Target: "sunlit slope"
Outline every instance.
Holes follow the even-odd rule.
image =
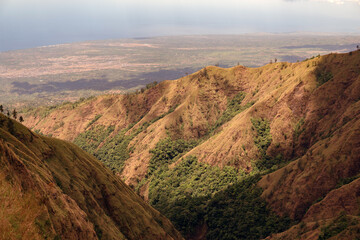
[[[30,113],[25,119],[26,126],[38,129],[43,133],[73,141],[79,134],[101,126],[107,127],[111,126],[115,129],[109,134],[110,138],[125,129],[125,135],[130,135],[138,130],[136,136],[132,137],[128,147],[131,151],[124,165],[123,176],[131,182],[143,177],[147,170],[147,165],[150,157],[149,150],[155,146],[159,139],[166,138],[201,139],[201,143],[188,154],[195,155],[202,161],[215,165],[233,165],[248,171],[252,170],[251,161],[259,158],[259,151],[253,140],[256,133],[253,129],[251,118],[262,118],[268,120],[270,125],[271,141],[266,154],[273,156],[280,154],[287,160],[301,155],[304,151],[302,146],[311,144],[318,139],[315,135],[305,143],[301,142],[302,136],[294,135],[295,129],[305,124],[319,125],[319,133],[332,126],[334,119],[338,119],[347,109],[351,103],[345,95],[340,108],[333,109],[338,115],[327,114],[334,106],[333,101],[351,89],[357,89],[351,84],[358,84],[358,73],[359,51],[351,54],[333,54],[315,58],[299,63],[273,63],[260,68],[246,68],[239,66],[228,69],[209,67],[198,72],[175,81],[166,81],[137,94],[101,96],[73,104],[67,104],[51,109],[39,109]],[[326,71],[327,67],[331,69],[333,76],[332,80],[322,86],[318,86],[315,71]],[[242,101],[234,101],[235,108],[228,105],[242,91],[245,97]],[[322,111],[321,126],[313,111]],[[325,85],[331,85],[330,90]]]
[[[209,66],[195,73],[174,81],[166,81],[133,94],[100,96],[72,104],[66,104],[49,109],[38,109],[28,112],[25,118],[27,125],[48,134],[72,141],[96,156],[125,179],[127,183],[136,187],[140,194],[156,205],[156,182],[160,186],[167,186],[165,180],[156,178],[167,176],[170,180],[176,177],[189,162],[193,161],[195,167],[198,162],[222,167],[224,174],[228,166],[238,170],[238,176],[263,175],[257,185],[263,189],[261,196],[278,215],[289,217],[301,222],[283,233],[272,237],[290,239],[299,236],[305,239],[316,239],[320,237],[338,236],[342,239],[354,238],[358,231],[358,209],[360,137],[360,50],[351,53],[320,56],[298,63],[274,63],[258,68],[246,68],[241,66],[225,69]],[[206,227],[210,220],[202,225],[196,226],[202,236],[216,232],[216,228]],[[196,196],[198,190],[188,187],[184,195]],[[197,176],[188,176],[187,184],[198,184]],[[188,169],[194,173],[206,175],[198,169]],[[171,185],[169,192],[182,192]],[[162,199],[163,205],[174,197],[168,195],[168,199]],[[165,165],[167,170],[162,174],[160,168]]]
[[[1,214],[0,239],[26,239],[30,237],[36,239],[129,239],[182,239],[181,235],[175,230],[170,221],[148,205],[132,191],[116,176],[93,157],[69,142],[41,136],[32,132],[19,123],[0,114],[0,145],[1,169],[0,173],[1,181],[0,188],[2,201]]]

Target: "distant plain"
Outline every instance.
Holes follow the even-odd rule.
[[[78,98],[107,93],[122,93],[138,89],[151,82],[176,79],[191,73],[209,65],[218,65],[224,67],[231,67],[237,65],[243,65],[249,67],[261,66],[275,60],[292,62],[301,61],[307,58],[332,52],[347,52],[355,49],[360,43],[360,36],[299,34],[291,34],[213,35],[176,36],[80,42],[68,44],[54,45],[22,50],[0,52],[0,81],[2,86],[0,90],[0,101],[8,106],[17,107],[44,105],[52,105],[67,101],[76,101]]]

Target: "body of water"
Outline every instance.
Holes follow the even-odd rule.
[[[249,1],[239,0],[225,0],[221,1],[205,0],[88,0],[0,0],[0,51],[4,51],[80,41],[106,39],[128,38],[173,35],[215,34],[233,34],[267,32],[277,33],[298,32],[360,34],[360,5],[358,0],[253,0]]]

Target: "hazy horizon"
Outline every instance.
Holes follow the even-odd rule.
[[[49,2],[44,0],[0,0],[0,51],[4,51],[29,48],[47,45],[93,40],[182,35],[265,33],[278,33],[301,32],[351,34],[360,34],[360,0],[269,0],[241,1],[230,0],[218,1],[191,0],[175,1],[168,1],[162,0],[146,1],[142,0],[124,1],[109,0],[99,1],[94,0],[62,1],[57,0]]]

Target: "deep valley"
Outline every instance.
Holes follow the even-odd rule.
[[[26,126],[40,135],[71,141],[98,159],[153,207],[168,218],[186,239],[355,239],[360,236],[359,208],[360,142],[360,50],[346,53],[335,53],[314,57],[295,63],[276,61],[254,69],[240,65],[229,68],[210,66],[176,80],[149,84],[139,91],[122,94],[115,93],[86,98],[70,103],[31,109],[22,112]]]

